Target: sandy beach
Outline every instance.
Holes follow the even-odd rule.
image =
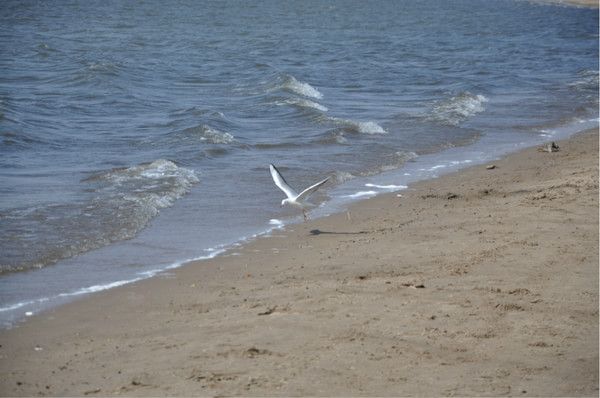
[[[307,222],[253,241],[214,259],[191,264],[162,276],[94,295],[34,317],[18,327],[0,332],[0,392],[2,396],[215,395],[265,396],[598,396],[598,131],[594,129],[558,143],[561,151],[551,153],[529,148],[488,165],[480,165],[433,180],[418,183],[399,193],[381,196],[354,204],[349,212]]]

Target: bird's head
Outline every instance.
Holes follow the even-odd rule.
[[[289,198],[285,198],[287,199],[283,199],[281,202],[281,207],[283,207],[289,203],[290,202]]]

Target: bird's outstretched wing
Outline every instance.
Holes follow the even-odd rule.
[[[295,199],[298,195],[287,183],[281,174],[273,164],[270,164],[270,170],[272,178],[274,182],[286,195],[290,199]]]
[[[306,199],[320,187],[327,182],[330,178],[329,177],[309,187],[304,190],[297,196],[296,200],[297,202],[301,202],[305,200]]]

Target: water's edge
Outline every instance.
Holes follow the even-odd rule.
[[[487,135],[468,147],[455,147],[434,154],[421,156],[407,163],[398,169],[388,171],[372,176],[354,179],[335,187],[329,192],[331,199],[323,203],[316,209],[311,212],[311,219],[320,218],[345,211],[349,205],[377,196],[406,189],[412,184],[435,178],[489,162],[546,142],[564,140],[598,127],[599,120],[595,118],[585,120],[575,119],[569,123],[549,129],[545,129],[545,133],[514,142],[496,142]],[[203,255],[173,262],[169,265],[137,273],[128,278],[98,284],[63,292],[49,297],[42,297],[6,305],[0,309],[0,328],[12,328],[29,318],[77,299],[81,299],[91,294],[131,284],[162,275],[177,268],[225,254],[256,239],[267,236],[272,232],[303,221],[302,216],[283,220],[271,219],[268,226],[249,236],[244,236],[232,242],[225,243],[205,250]],[[20,273],[11,277],[23,277],[31,272],[64,272],[53,268],[61,264],[45,269]]]

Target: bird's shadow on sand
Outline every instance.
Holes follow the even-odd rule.
[[[318,235],[323,235],[327,234],[334,235],[354,235],[365,234],[369,232],[367,231],[350,232],[338,231],[323,231],[319,229],[314,229],[310,231],[310,234],[315,236]]]

